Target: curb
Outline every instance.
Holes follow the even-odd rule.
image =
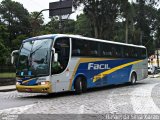
[[[16,86],[14,85],[9,85],[7,86],[0,86],[0,92],[7,92],[16,90]]]
[[[160,75],[153,75],[149,78],[159,78],[160,76]]]
[[[0,90],[0,92],[6,92],[15,91],[17,89],[15,88],[11,89],[8,89]]]
[[[156,74],[148,74],[148,77],[151,78],[159,78],[160,77],[160,73]]]

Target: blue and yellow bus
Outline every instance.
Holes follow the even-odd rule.
[[[14,53],[18,53],[18,59],[15,63],[16,67],[16,87],[17,91],[22,92],[50,93],[54,93],[66,91],[75,91],[78,93],[85,92],[89,88],[99,87],[108,85],[128,83],[134,84],[138,81],[144,79],[148,76],[147,58],[146,49],[144,46],[141,46],[116,42],[85,37],[75,35],[55,34],[47,35],[39,36],[27,39],[23,41],[20,50],[13,52]],[[15,58],[14,54],[12,54],[13,61]]]

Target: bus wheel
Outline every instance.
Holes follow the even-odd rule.
[[[75,82],[75,90],[76,94],[81,94],[82,92],[86,92],[87,88],[87,85],[86,80],[81,77],[78,77]]]
[[[131,78],[131,83],[130,81],[131,85],[137,84],[136,83],[137,80],[136,73],[132,73]]]
[[[83,78],[82,85],[82,91],[84,94],[87,90],[87,82],[85,78]]]

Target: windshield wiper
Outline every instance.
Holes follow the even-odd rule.
[[[34,53],[42,47],[41,45],[40,47],[39,47],[35,50],[30,53],[30,55],[31,57],[33,53]]]
[[[27,65],[31,66],[32,64],[31,60],[32,62],[32,55],[42,47],[41,45],[40,47],[39,47],[33,51],[31,51],[28,59],[29,64]]]

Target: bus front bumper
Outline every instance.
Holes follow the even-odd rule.
[[[32,86],[28,86],[16,84],[16,88],[18,92],[23,92],[36,93],[52,93],[52,88],[50,83],[46,85],[40,85]]]

